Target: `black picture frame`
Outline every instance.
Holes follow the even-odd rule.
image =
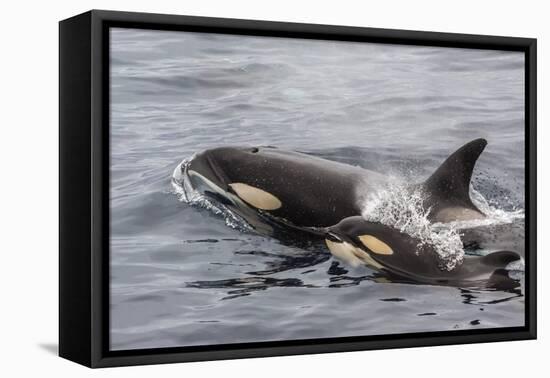
[[[92,10],[59,23],[59,166],[60,172],[59,213],[59,356],[90,367],[98,367],[241,358],[395,348],[532,339],[536,338],[536,59],[536,39],[336,26],[290,23]],[[525,53],[525,122],[526,200],[525,213],[527,230],[525,263],[526,309],[524,327],[486,329],[304,340],[115,351],[109,351],[109,77],[109,27],[224,33],[229,34],[351,41],[517,51]]]

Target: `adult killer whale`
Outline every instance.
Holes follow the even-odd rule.
[[[279,225],[315,233],[318,228],[333,226],[346,218],[361,214],[361,199],[371,193],[375,192],[388,183],[388,178],[380,173],[349,165],[328,160],[297,152],[281,150],[273,147],[218,147],[200,152],[186,164],[181,163],[174,171],[173,179],[180,183],[187,177],[193,188],[222,203],[247,220],[252,219],[259,214]],[[469,194],[470,182],[475,163],[487,144],[485,139],[476,139],[464,145],[447,158],[439,168],[423,183],[410,185],[410,190],[421,189],[424,194],[423,208],[430,209],[428,219],[433,222],[445,222],[483,218],[484,214],[472,203]],[[255,228],[264,227],[263,222],[253,222]]]
[[[359,216],[347,217],[337,224],[325,229],[325,241],[332,255],[352,266],[366,265],[376,270],[384,272],[395,280],[436,285],[448,285],[464,287],[493,288],[505,290],[512,289],[520,285],[519,281],[508,276],[507,265],[522,258],[517,253],[509,251],[492,252],[484,256],[465,256],[461,264],[450,270],[442,268],[440,258],[434,247],[394,228],[378,223],[368,221]]]

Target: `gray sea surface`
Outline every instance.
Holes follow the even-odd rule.
[[[269,145],[302,152],[421,182],[453,151],[470,140],[483,136],[489,143],[474,170],[473,186],[493,208],[508,214],[524,209],[524,58],[522,53],[499,51],[327,41],[125,29],[111,29],[111,140],[110,347],[115,350],[252,342],[522,326],[525,318],[524,289],[498,291],[387,282],[367,267],[352,268],[333,258],[325,247],[314,245],[289,245],[255,233],[228,227],[222,214],[183,202],[171,186],[171,173],[181,161],[199,151],[221,145]],[[524,254],[524,225],[521,216],[506,224],[479,229],[488,242],[473,254],[508,248]]]

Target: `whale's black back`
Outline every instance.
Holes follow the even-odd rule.
[[[220,148],[207,151],[209,163],[219,180],[225,184],[234,183],[243,183],[270,193],[279,199],[282,205],[278,209],[268,211],[269,215],[282,219],[297,227],[327,227],[337,223],[344,218],[361,214],[360,196],[366,194],[373,187],[383,181],[382,175],[359,168],[295,152],[283,151],[269,147],[262,148]],[[230,186],[223,189],[231,191]]]

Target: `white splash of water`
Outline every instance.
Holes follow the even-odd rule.
[[[463,262],[464,252],[458,229],[452,225],[435,224],[429,221],[430,209],[424,209],[423,204],[424,194],[421,189],[412,190],[404,185],[393,181],[385,188],[365,198],[363,208],[362,215],[367,221],[378,222],[393,227],[419,240],[417,254],[423,245],[431,245],[439,255],[441,269],[451,270]]]
[[[245,220],[230,210],[222,204],[213,201],[192,186],[187,172],[190,162],[194,159],[195,155],[194,155],[189,158],[183,160],[175,169],[171,180],[173,191],[177,195],[179,200],[193,206],[201,207],[223,217],[227,226],[242,231],[252,231],[253,229]]]
[[[413,190],[405,184],[393,179],[388,186],[363,199],[362,216],[367,220],[384,224],[395,228],[419,240],[418,254],[423,245],[431,245],[440,257],[440,266],[447,270],[451,270],[462,263],[464,256],[464,250],[460,230],[468,228],[490,225],[511,223],[516,219],[525,217],[523,210],[504,211],[493,206],[471,186],[470,195],[474,204],[487,216],[483,219],[445,223],[433,223],[428,219],[431,209],[425,209],[423,205],[425,194],[420,187]]]

